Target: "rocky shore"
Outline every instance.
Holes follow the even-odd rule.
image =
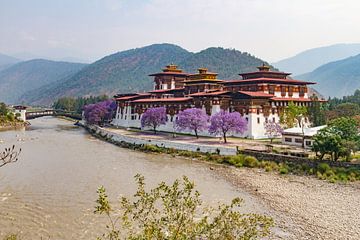
[[[340,239],[355,240],[360,239],[360,183],[344,184],[333,184],[310,177],[289,175],[279,175],[272,173],[268,173],[258,169],[222,167],[224,168],[213,168],[224,176],[237,187],[246,190],[268,205],[273,211],[271,214],[278,220],[276,226],[291,235],[282,237],[282,239]],[[279,239],[281,237],[276,235],[273,239]]]

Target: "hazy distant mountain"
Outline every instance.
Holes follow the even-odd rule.
[[[20,62],[20,60],[16,58],[3,54],[0,53],[0,71],[18,62]]]
[[[339,44],[317,48],[307,50],[296,55],[292,57],[273,63],[274,66],[282,71],[290,72],[296,75],[307,73],[312,71],[324,64],[335,61],[339,60],[360,54],[360,43],[356,43],[352,44]]]
[[[149,46],[125,51],[113,54],[103,58],[96,62],[87,66],[72,77],[45,86],[32,92],[31,91],[23,95],[21,100],[33,104],[49,104],[55,99],[64,96],[83,96],[105,94],[112,95],[118,93],[147,91],[153,88],[153,79],[147,75],[160,71],[164,66],[170,63],[174,63],[187,72],[196,72],[197,68],[202,67],[208,67],[210,71],[219,72],[219,78],[239,78],[238,73],[251,70],[255,70],[257,66],[261,65],[263,61],[248,54],[235,50],[219,48],[210,48],[197,53],[191,53],[178,46],[170,44],[155,44]]]
[[[318,82],[318,84],[314,85],[314,88],[327,97],[329,96],[334,97],[341,97],[347,95],[353,94],[356,89],[360,88],[360,54],[353,57],[350,57],[339,61],[331,62],[320,67],[309,73],[301,75],[296,77],[297,79],[301,79]]]
[[[84,64],[64,62],[60,62],[38,59],[18,63],[0,72],[0,101],[3,101],[7,103],[19,103],[18,98],[23,94],[31,90],[36,89],[45,85],[56,81],[60,79],[65,78],[77,72],[85,66]]]

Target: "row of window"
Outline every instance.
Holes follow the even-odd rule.
[[[285,137],[285,142],[291,143],[292,141],[293,143],[293,138],[287,137]],[[305,140],[305,144],[306,146],[310,146],[312,145],[312,141],[308,140]],[[295,138],[295,143],[303,144],[302,143],[302,139],[300,138]]]

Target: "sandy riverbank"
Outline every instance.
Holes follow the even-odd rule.
[[[215,168],[215,171],[220,171],[231,182],[236,186],[246,190],[258,198],[274,210],[273,214],[279,219],[276,225],[292,236],[285,236],[284,239],[340,239],[355,240],[360,239],[360,184],[333,184],[310,177],[288,175],[284,176],[271,173],[264,172],[258,169],[238,169],[226,167],[222,168]]]
[[[220,167],[214,167],[214,171],[223,176],[236,187],[243,189],[253,195],[271,209],[270,215],[276,219],[276,228],[280,229],[279,233],[274,233],[271,239],[347,239],[351,240],[360,239],[360,183],[342,184],[334,184],[308,176],[281,175],[271,172],[268,173],[261,169],[240,168],[234,168],[227,166],[216,165]]]

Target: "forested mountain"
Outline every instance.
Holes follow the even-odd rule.
[[[210,48],[197,53],[192,53],[178,46],[170,44],[155,44],[149,46],[116,53],[103,58],[84,68],[73,76],[65,80],[49,84],[32,92],[31,91],[23,95],[20,100],[32,104],[50,104],[54,99],[66,96],[85,96],[105,94],[110,95],[118,93],[146,91],[152,89],[153,83],[152,78],[147,75],[160,71],[164,66],[170,63],[174,63],[187,72],[194,72],[200,67],[207,67],[210,71],[219,72],[219,78],[239,78],[238,74],[245,71],[255,70],[257,66],[261,65],[263,61],[248,54],[235,50],[219,48]]]
[[[340,97],[352,94],[356,89],[360,88],[360,53],[359,55],[342,60],[329,63],[322,66],[309,73],[298,76],[295,78],[302,79],[311,81],[315,81],[318,83],[313,87],[326,96],[336,97]]]
[[[0,72],[0,102],[13,103],[19,103],[18,98],[26,92],[36,89],[45,85],[70,76],[77,72],[85,66],[84,64],[52,61],[39,59],[37,60],[32,60],[18,63]],[[32,93],[36,95],[36,92]]]
[[[343,59],[360,54],[360,43],[356,43],[354,44],[339,44],[323,47],[311,49],[307,50],[296,55],[292,57],[273,63],[273,65],[282,71],[290,72],[296,75],[304,74],[312,71],[324,64],[335,61]]]
[[[200,67],[207,67],[210,71],[219,73],[218,78],[221,79],[239,79],[239,73],[258,70],[255,68],[263,64],[264,61],[251,55],[248,53],[244,53],[234,49],[226,49],[218,47],[219,48],[212,47],[194,54],[180,62],[179,66],[187,72],[194,72]]]
[[[0,53],[0,71],[1,71],[6,68],[12,65],[13,64],[20,62],[20,60],[16,58],[3,54]]]

